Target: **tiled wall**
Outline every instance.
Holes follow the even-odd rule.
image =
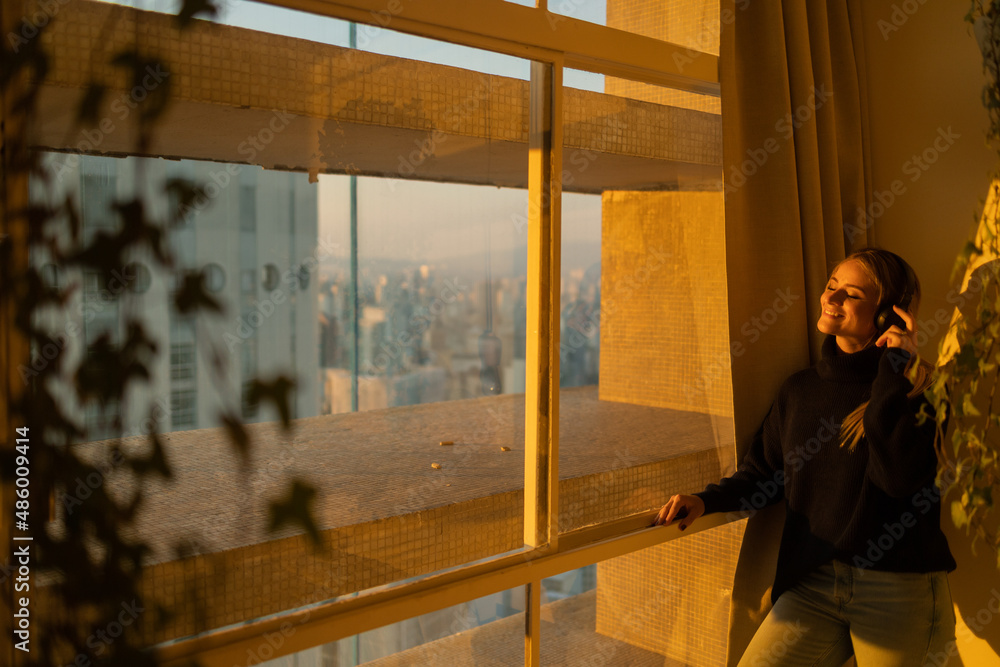
[[[612,0],[607,3],[607,26],[616,28],[671,42],[695,51],[718,55],[720,39],[720,5],[718,0]],[[716,114],[721,112],[720,98],[665,88],[612,77],[606,77],[605,93]],[[682,51],[676,63],[682,72],[690,54]]]
[[[44,38],[54,54],[48,83],[84,88],[92,80],[119,91],[132,88],[126,69],[109,63],[114,54],[137,46],[143,54],[167,62],[171,99],[266,110],[355,123],[423,130],[437,129],[459,135],[527,143],[528,130],[528,82],[409,59],[391,57],[272,34],[198,21],[190,29],[179,31],[172,17],[99,2],[81,0],[64,6]],[[721,126],[714,116],[686,109],[666,110],[655,100],[619,98],[566,88],[564,142],[567,147],[706,164],[721,164]]]
[[[723,196],[721,192],[605,192],[602,202],[602,305],[599,398],[730,416],[732,411],[725,259]]]
[[[663,655],[682,665],[694,667],[711,667],[725,664],[732,581],[746,521],[738,521],[655,547],[606,561],[598,566],[597,631]]]

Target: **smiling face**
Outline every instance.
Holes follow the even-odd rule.
[[[876,334],[874,319],[879,296],[878,290],[857,260],[846,260],[837,267],[829,279],[821,298],[822,312],[816,326],[822,333],[836,335],[838,347],[843,351],[849,353],[861,350]]]

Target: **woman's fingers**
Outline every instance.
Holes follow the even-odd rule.
[[[698,496],[674,495],[668,501],[659,511],[652,525],[664,525],[669,524],[675,520],[681,520],[680,527],[682,531],[704,513],[704,504]]]
[[[915,321],[911,313],[903,309],[897,305],[893,305],[894,311],[903,319],[906,328],[908,332],[915,332]]]

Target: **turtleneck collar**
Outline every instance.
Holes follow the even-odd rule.
[[[845,353],[838,348],[835,335],[827,334],[823,342],[821,359],[816,366],[819,376],[824,380],[839,382],[853,382],[870,384],[875,378],[878,372],[879,362],[886,349],[872,345],[854,353]]]

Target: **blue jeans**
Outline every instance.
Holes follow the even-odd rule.
[[[781,595],[759,628],[739,663],[739,667],[806,666],[840,667],[854,653],[859,667],[944,667],[947,663],[955,664],[955,617],[946,573],[893,573],[859,569],[838,561],[832,561],[809,574],[796,586]]]

